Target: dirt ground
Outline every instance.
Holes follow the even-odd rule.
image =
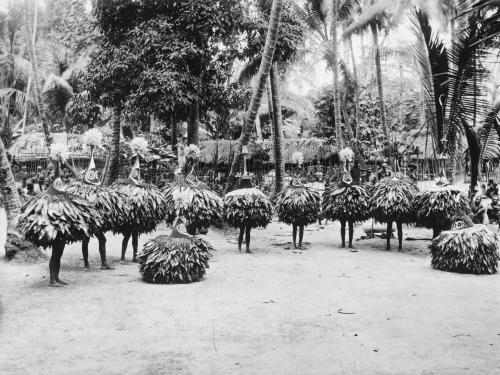
[[[384,239],[356,241],[357,252],[339,248],[338,224],[328,224],[323,230],[314,225],[306,231],[305,240],[311,243],[306,251],[285,250],[291,229],[274,221],[266,230],[255,230],[253,234],[253,255],[241,254],[236,251],[235,236],[212,229],[206,237],[217,248],[204,281],[186,285],[150,285],[141,281],[136,264],[118,264],[121,238],[108,236],[108,251],[114,271],[100,271],[96,240],[91,241],[92,271],[83,271],[79,245],[67,247],[60,276],[71,284],[61,288],[47,288],[48,264],[0,264],[1,299],[0,332],[0,374],[138,374],[500,374],[500,276],[461,275],[432,270],[427,252],[428,241],[405,241],[405,253],[383,251]],[[430,230],[408,229],[405,237],[430,237]],[[357,227],[355,237],[362,235],[361,227]],[[140,239],[143,244],[153,234]]]

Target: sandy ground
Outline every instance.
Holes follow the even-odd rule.
[[[461,275],[432,270],[426,248],[428,241],[405,241],[406,253],[383,251],[385,240],[363,240],[356,243],[357,252],[339,248],[338,225],[330,224],[320,231],[315,225],[307,231],[305,240],[312,243],[306,251],[285,250],[291,229],[274,221],[266,230],[254,230],[253,255],[237,254],[234,236],[211,230],[206,237],[217,248],[204,281],[188,285],[149,285],[140,280],[136,264],[120,265],[118,261],[121,237],[108,237],[108,249],[114,271],[100,271],[95,239],[91,243],[92,271],[83,271],[78,244],[71,246],[65,252],[61,274],[71,285],[61,288],[47,288],[48,263],[31,265],[0,263],[1,300],[0,331],[0,374],[155,374],[479,374],[500,374],[500,276]],[[429,230],[409,229],[406,235],[414,237],[430,237]],[[355,237],[363,234],[358,226]]]

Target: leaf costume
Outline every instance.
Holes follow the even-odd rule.
[[[232,191],[225,195],[224,200],[225,219],[232,227],[239,228],[243,226],[252,228],[259,227],[265,227],[272,221],[272,207],[269,198],[259,189],[251,187],[245,187]]]
[[[301,225],[305,226],[315,222],[319,219],[321,209],[319,193],[308,188],[295,179],[292,183],[276,195],[275,200],[275,206],[280,221],[290,225]]]

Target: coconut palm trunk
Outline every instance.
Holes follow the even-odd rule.
[[[280,99],[279,76],[278,68],[276,63],[274,63],[271,68],[270,75],[272,97],[273,113],[274,113],[273,120],[273,131],[275,171],[275,193],[279,192],[283,189],[284,183],[285,166],[283,156],[283,132],[282,115]]]
[[[235,185],[235,176],[239,169],[243,159],[242,151],[242,147],[248,144],[254,127],[255,121],[259,108],[271,67],[279,30],[283,0],[273,0],[267,35],[256,84],[248,109],[244,117],[242,133],[235,151],[226,187],[226,192]]]
[[[26,27],[27,35],[27,41],[28,51],[32,66],[33,84],[35,95],[35,101],[42,124],[45,140],[49,147],[52,142],[52,137],[50,133],[50,129],[44,106],[43,107],[41,81],[39,76],[38,65],[35,47],[36,39],[37,17],[37,12],[36,3],[32,0],[26,0],[25,3],[27,19]],[[31,24],[33,11],[34,8],[33,25]]]
[[[380,111],[380,116],[382,125],[382,129],[384,133],[386,140],[389,140],[389,134],[386,121],[384,101],[383,90],[383,86],[381,65],[380,52],[378,38],[378,27],[376,23],[372,22],[370,26],[372,32],[374,48],[375,48],[375,57],[376,71],[378,91]]]
[[[121,108],[115,107],[113,110],[113,124],[112,143],[110,152],[110,156],[109,167],[106,172],[105,183],[107,185],[109,185],[118,179],[119,175],[120,151],[120,143],[121,121]]]
[[[188,140],[188,144],[193,144],[199,146],[199,128],[200,124],[199,101],[197,100],[191,104],[190,109],[189,120],[187,132]]]
[[[331,30],[332,56],[333,83],[334,85],[334,126],[336,138],[337,145],[341,150],[344,146],[343,137],[342,138],[341,115],[340,90],[339,83],[339,74],[338,69],[339,65],[338,60],[338,41],[337,37],[338,7],[338,0],[333,0],[332,7],[332,21]]]
[[[7,216],[7,242],[10,242],[14,238],[19,238],[20,236],[16,229],[18,219],[21,209],[21,201],[17,189],[11,168],[11,166],[7,156],[6,149],[3,142],[0,137],[0,186],[1,196],[3,196],[3,203]],[[7,258],[9,258],[16,254],[15,247],[10,246],[6,246],[5,251]]]

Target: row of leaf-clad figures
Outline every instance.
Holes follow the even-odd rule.
[[[66,284],[59,278],[60,260],[66,244],[81,241],[85,266],[88,267],[88,246],[90,237],[94,236],[98,239],[103,269],[109,268],[106,259],[106,232],[123,234],[121,258],[124,262],[128,241],[132,238],[133,260],[139,262],[142,275],[146,281],[166,283],[195,281],[203,277],[212,248],[210,244],[194,235],[199,231],[212,225],[218,226],[226,222],[239,230],[238,245],[240,252],[243,242],[250,253],[250,233],[252,228],[265,226],[272,221],[273,205],[266,195],[252,186],[246,171],[241,178],[239,189],[230,192],[222,199],[205,185],[194,180],[189,176],[161,189],[146,183],[140,179],[139,155],[147,151],[147,142],[142,138],[136,138],[130,145],[134,155],[134,165],[128,179],[117,181],[109,186],[101,186],[92,156],[88,169],[77,180],[66,187],[60,178],[56,178],[48,190],[32,198],[24,206],[17,226],[27,239],[40,246],[53,248],[49,264],[51,285]],[[296,246],[297,231],[299,235],[298,247],[302,245],[304,227],[315,222],[321,217],[341,222],[342,246],[345,242],[346,223],[349,229],[349,245],[352,245],[353,225],[370,217],[380,222],[388,222],[388,233],[392,233],[392,222],[397,224],[400,248],[402,241],[402,224],[421,221],[438,230],[450,228],[454,219],[452,212],[460,216],[467,215],[468,203],[459,192],[447,191],[417,195],[417,189],[411,180],[402,175],[384,179],[374,186],[354,185],[349,173],[345,172],[340,180],[329,187],[321,199],[320,194],[303,185],[296,179],[274,197],[273,202],[280,221],[293,226],[293,241]],[[153,231],[163,221],[173,225],[172,234],[160,236],[147,243],[138,256],[138,236]],[[90,129],[84,138],[91,151],[100,146],[103,137],[98,130]],[[62,145],[52,145],[51,156],[61,164],[68,158],[67,151]],[[386,241],[389,248],[390,235]]]

